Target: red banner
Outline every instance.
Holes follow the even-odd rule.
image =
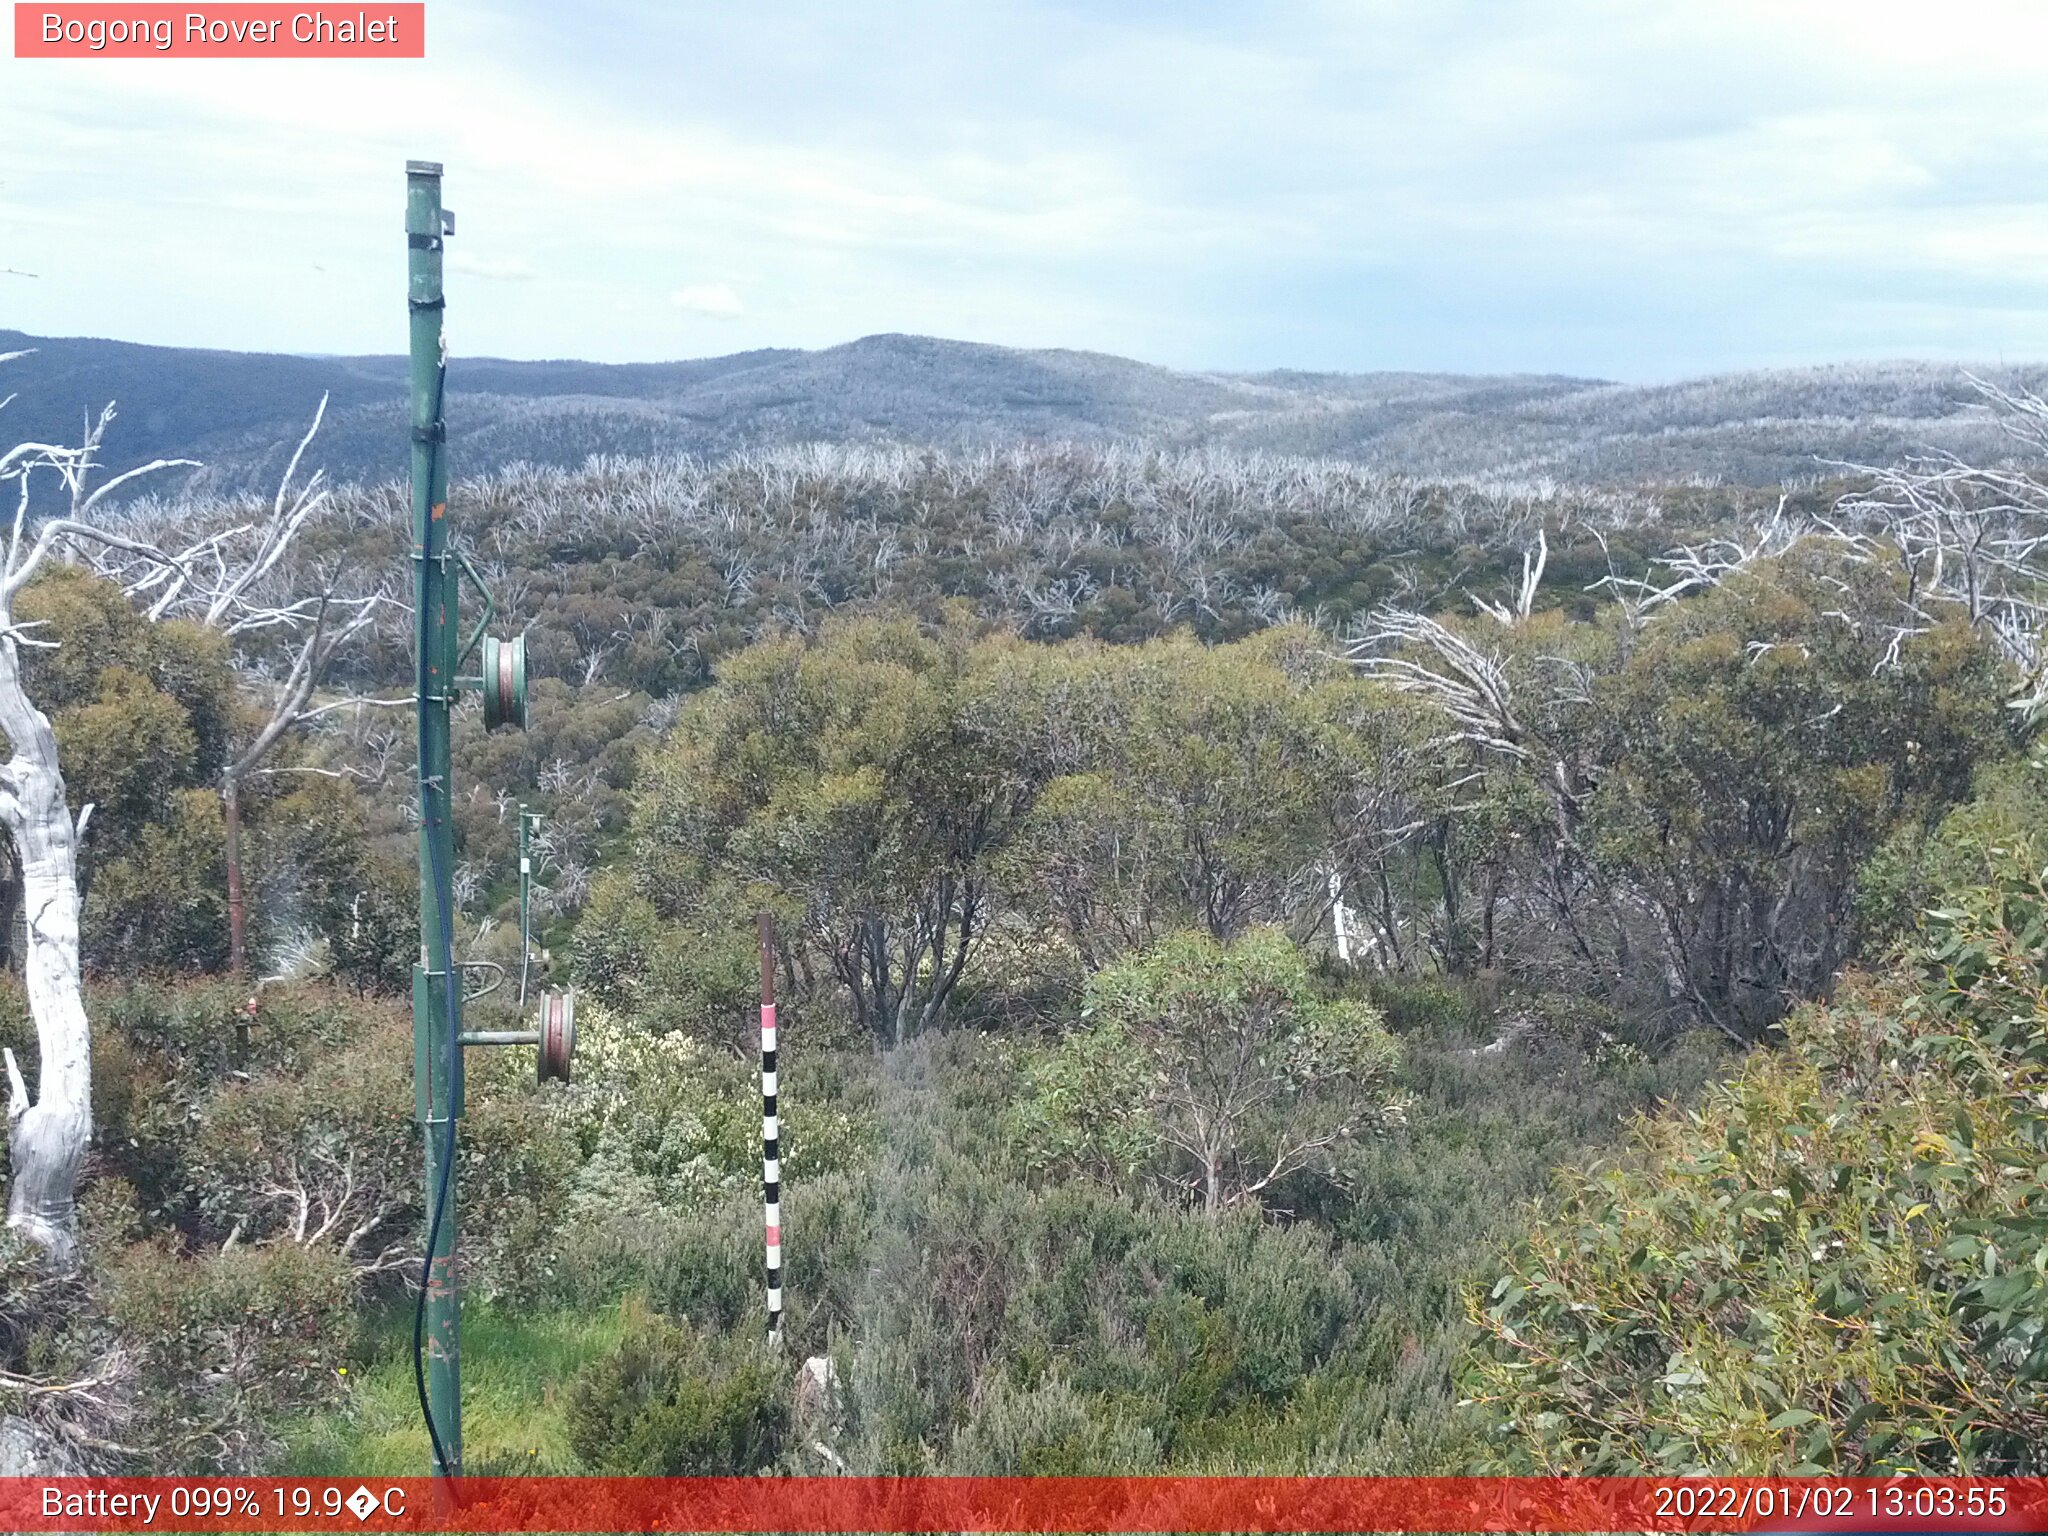
[[[2048,1479],[1641,1479],[1249,1477],[1025,1478],[837,1478],[477,1478],[439,1484],[428,1479],[0,1479],[0,1526],[12,1531],[717,1532],[923,1533],[954,1532],[1821,1532],[2048,1531]]]
[[[14,51],[16,57],[107,58],[424,58],[424,4],[420,0],[352,6],[291,5],[267,2],[213,4],[27,3],[14,4]]]

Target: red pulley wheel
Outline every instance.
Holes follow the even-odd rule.
[[[502,641],[486,635],[481,646],[481,686],[485,726],[491,731],[505,725],[524,730],[527,720],[527,685],[524,635]]]
[[[575,1039],[573,992],[548,990],[542,993],[540,1005],[538,1057],[538,1077],[541,1082],[569,1080]]]

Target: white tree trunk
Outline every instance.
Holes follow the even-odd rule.
[[[0,815],[14,841],[22,870],[26,944],[23,975],[39,1048],[38,1092],[32,1104],[17,1063],[8,1051],[10,1187],[7,1224],[47,1250],[54,1263],[67,1266],[75,1260],[75,1190],[91,1133],[90,1031],[82,996],[75,828],[65,797],[54,731],[23,691],[10,614],[0,609],[0,723],[13,755],[0,771]]]

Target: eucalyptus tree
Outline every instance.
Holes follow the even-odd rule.
[[[926,634],[908,620],[864,618],[826,623],[815,637],[767,640],[730,659],[715,688],[684,706],[668,744],[645,765],[639,822],[639,885],[663,919],[698,917],[719,905],[779,904],[797,965],[819,965],[841,984],[857,1018],[881,1040],[896,1043],[939,1022],[991,917],[991,861],[1036,791],[1035,779],[969,723],[963,703],[975,685],[976,646],[971,632],[957,625]]]
[[[1894,828],[1931,817],[1966,792],[1972,767],[2007,741],[1996,701],[2011,679],[1956,612],[1935,613],[1901,636],[1904,578],[1848,541],[1774,519],[1706,546],[1676,550],[1643,578],[1605,583],[1622,594],[1591,623],[1566,624],[1555,614],[1524,615],[1491,632],[1410,610],[1384,610],[1353,651],[1360,668],[1435,714],[1440,749],[1460,754],[1472,773],[1547,803],[1545,821],[1518,827],[1535,854],[1527,887],[1563,954],[1531,923],[1520,968],[1663,999],[1744,1044],[1800,998],[1825,989],[1850,950],[1857,867]],[[1473,795],[1455,815],[1482,820],[1493,794]]]
[[[1226,945],[1201,932],[1180,932],[1099,972],[1087,983],[1081,1024],[1030,1066],[1033,1093],[1017,1109],[1039,1158],[1116,1178],[1143,1173],[1193,1199],[1208,1216],[1270,1199],[1295,1175],[1334,1176],[1337,1156],[1349,1142],[1401,1116],[1390,1078],[1401,1052],[1376,1009],[1360,1001],[1319,999],[1302,952],[1279,929],[1255,927]]]
[[[39,1071],[34,1096],[10,1049],[4,1057],[9,1083],[10,1192],[7,1221],[64,1266],[75,1262],[75,1190],[92,1127],[90,1029],[84,1005],[80,945],[79,837],[92,806],[74,816],[67,799],[57,732],[26,686],[22,651],[52,644],[17,614],[25,590],[54,561],[84,561],[121,580],[124,589],[152,621],[190,610],[229,635],[273,628],[318,634],[329,600],[280,598],[272,579],[289,545],[314,510],[281,494],[268,523],[210,528],[175,551],[148,541],[148,520],[123,520],[120,532],[95,515],[113,492],[153,472],[192,461],[160,459],[93,484],[107,430],[115,418],[111,404],[101,412],[77,446],[26,441],[0,454],[0,486],[15,484],[14,516],[0,567],[0,726],[11,754],[0,768],[0,816],[14,845],[21,876],[25,987],[37,1037]],[[31,489],[44,476],[55,478],[68,500],[68,515],[30,521]],[[288,689],[294,723],[305,717],[305,689]],[[323,654],[316,641],[300,654],[318,661]]]
[[[410,698],[375,698],[352,694],[322,701],[318,695],[347,655],[373,636],[380,618],[404,610],[388,579],[367,574],[344,561],[302,558],[301,535],[330,502],[319,470],[295,488],[299,467],[324,418],[328,398],[323,395],[310,426],[291,455],[268,509],[220,502],[196,518],[184,509],[142,508],[130,519],[135,532],[177,533],[188,539],[173,561],[111,545],[94,559],[153,620],[182,616],[227,636],[244,671],[266,695],[250,731],[221,764],[218,787],[224,818],[231,969],[246,971],[246,886],[241,851],[244,789],[287,735],[339,710],[411,706]]]

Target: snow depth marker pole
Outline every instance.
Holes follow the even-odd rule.
[[[542,813],[530,811],[523,802],[519,807],[518,855],[519,859],[521,946],[521,963],[518,1002],[522,1008],[526,1004],[532,949],[529,910],[532,862],[530,847],[530,832],[542,819]]]
[[[777,1106],[777,1019],[774,995],[774,960],[775,928],[773,916],[764,912],[759,919],[761,996],[760,1017],[760,1061],[763,1114],[763,1179],[766,1295],[769,1339],[779,1342],[782,1317],[782,1258],[780,1201],[779,1124]]]

